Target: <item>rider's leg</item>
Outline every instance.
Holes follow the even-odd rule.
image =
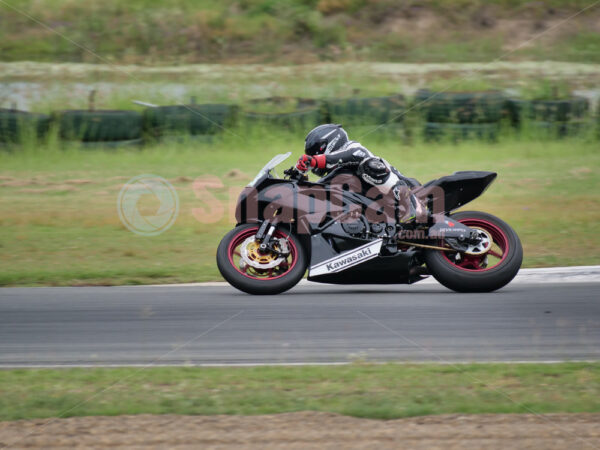
[[[409,186],[401,180],[393,189],[392,191],[396,200],[396,216],[398,223],[405,225],[406,224],[416,224],[427,221],[428,217],[427,213],[427,209],[415,195],[411,191]]]

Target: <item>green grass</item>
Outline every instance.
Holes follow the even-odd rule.
[[[563,363],[558,364],[491,364],[447,365],[355,364],[344,366],[265,367],[243,368],[192,368],[13,370],[0,370],[0,420],[100,415],[142,414],[187,414],[196,415],[231,414],[255,415],[309,410],[333,412],[352,416],[385,419],[434,414],[519,413],[600,412],[600,363]]]
[[[527,0],[464,1],[432,0],[399,3],[393,0],[251,0],[193,1],[189,0],[161,1],[138,0],[125,2],[119,0],[85,3],[68,0],[12,0],[0,5],[4,20],[0,35],[0,53],[4,61],[67,61],[100,62],[88,49],[111,62],[154,64],[193,62],[307,62],[340,60],[435,61],[473,61],[492,60],[551,26],[589,5],[585,0],[531,2]],[[531,58],[539,60],[599,61],[597,32],[592,26],[598,11],[591,10],[572,19],[570,28],[557,30],[510,55],[509,59]],[[68,39],[50,31],[47,27],[53,28]]]
[[[237,193],[273,154],[294,151],[293,159],[302,153],[303,133],[291,134],[266,133],[262,130],[247,130],[243,139],[227,134],[211,142],[165,143],[147,147],[111,150],[61,147],[59,143],[46,146],[31,145],[0,153],[0,228],[0,285],[99,285],[181,282],[220,280],[214,257],[219,240],[233,225],[233,209]],[[600,264],[600,238],[596,229],[600,218],[600,177],[596,174],[600,164],[597,140],[572,138],[559,141],[504,137],[500,142],[423,143],[418,139],[411,145],[402,144],[402,139],[373,133],[360,140],[373,151],[384,157],[404,173],[424,181],[458,170],[476,169],[498,171],[498,179],[484,195],[465,207],[497,214],[514,227],[522,239],[525,253],[524,267]],[[116,207],[117,194],[126,180],[146,172],[168,178],[177,189],[180,199],[179,216],[173,227],[159,236],[144,237],[131,233],[120,222]],[[201,176],[216,176],[223,187],[208,190],[223,206],[216,209],[207,192],[195,194],[192,188],[193,180]],[[148,214],[158,208],[157,199],[143,199],[141,206]],[[358,137],[368,128],[350,129],[351,136]],[[194,216],[194,209],[199,210],[202,223]],[[283,166],[294,164],[291,157]]]

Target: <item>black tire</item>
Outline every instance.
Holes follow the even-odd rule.
[[[274,279],[261,279],[242,274],[233,264],[229,254],[230,250],[230,245],[234,245],[236,239],[239,239],[254,230],[258,232],[258,225],[254,224],[243,224],[235,228],[226,234],[219,244],[216,255],[217,265],[222,276],[234,287],[244,292],[255,295],[272,295],[281,293],[288,290],[297,284],[303,276],[307,267],[307,258],[305,250],[297,236],[278,230],[277,232],[288,238],[290,244],[294,251],[292,259],[294,262],[288,271]]]
[[[498,240],[502,239],[506,241],[506,251],[503,250],[502,257],[498,263],[490,268],[473,270],[459,267],[450,261],[445,252],[437,250],[427,250],[424,254],[425,263],[435,279],[448,288],[458,292],[490,292],[501,288],[510,282],[515,277],[521,266],[523,255],[522,245],[519,238],[513,229],[506,223],[500,219],[490,214],[476,211],[464,211],[450,215],[457,221],[462,222],[489,223],[494,231],[503,235]]]

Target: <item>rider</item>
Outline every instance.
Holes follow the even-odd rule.
[[[304,173],[311,169],[315,174],[322,176],[330,172],[341,164],[352,163],[356,174],[366,185],[376,186],[383,195],[393,194],[395,199],[396,219],[400,222],[408,222],[415,218],[420,205],[414,196],[408,192],[413,183],[383,159],[375,156],[367,149],[357,142],[349,140],[347,133],[340,124],[323,124],[310,131],[305,140],[305,153],[298,161],[296,165],[297,170]]]

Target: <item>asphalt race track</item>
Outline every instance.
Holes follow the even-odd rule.
[[[82,365],[172,365],[291,363],[346,363],[354,360],[438,362],[600,360],[600,282],[535,282],[520,281],[492,294],[456,294],[433,282],[408,286],[336,286],[305,283],[282,295],[259,297],[246,295],[227,286],[167,286],[56,288],[0,288],[0,367]]]

